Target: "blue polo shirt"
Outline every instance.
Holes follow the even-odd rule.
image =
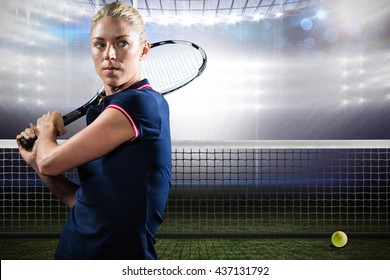
[[[88,123],[99,115],[99,111],[109,108],[118,110],[128,119],[135,133],[134,138],[121,145],[106,155],[83,165],[78,168],[81,186],[76,193],[76,204],[71,208],[55,254],[55,259],[157,259],[157,255],[154,247],[155,241],[154,237],[158,227],[161,223],[170,187],[171,169],[171,148],[168,104],[162,96],[151,88],[146,79],[123,91],[104,98],[103,104],[99,107],[93,107],[87,114]]]

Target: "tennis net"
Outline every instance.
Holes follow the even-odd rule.
[[[159,234],[236,234],[240,235],[294,233],[299,234],[332,232],[336,230],[358,233],[390,233],[390,193],[389,189],[390,171],[390,140],[356,140],[348,141],[314,140],[310,141],[177,141],[173,143],[172,154],[172,187],[167,205],[163,223],[159,230]],[[54,198],[34,173],[21,159],[13,141],[3,140],[0,144],[1,199],[0,233],[59,233],[67,216],[67,209]],[[77,175],[74,170],[66,175],[77,182]]]

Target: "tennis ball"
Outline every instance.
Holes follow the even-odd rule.
[[[340,247],[344,247],[347,243],[348,239],[347,235],[342,231],[338,231],[334,232],[331,238],[331,241],[334,246],[340,248]]]

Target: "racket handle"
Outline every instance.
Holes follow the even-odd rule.
[[[30,151],[32,148],[34,144],[34,143],[37,139],[38,138],[33,138],[25,139],[24,137],[18,140],[20,144],[23,148],[25,150]]]

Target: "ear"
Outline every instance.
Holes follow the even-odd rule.
[[[142,53],[141,52],[140,60],[144,60],[148,55],[150,50],[150,44],[149,42],[145,42]]]

